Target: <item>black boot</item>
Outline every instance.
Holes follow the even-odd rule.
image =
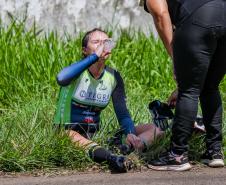
[[[127,172],[128,169],[130,169],[130,164],[126,158],[127,157],[112,154],[111,152],[106,149],[102,147],[97,147],[99,148],[90,149],[89,154],[90,156],[93,160],[94,161],[98,163],[107,162],[107,165],[108,163],[110,169],[114,172],[120,173]]]
[[[109,165],[109,168],[114,172],[120,173],[124,173],[127,172],[128,169],[129,171],[130,167],[130,166],[126,158],[127,157],[117,155],[111,154],[108,158],[107,160]]]

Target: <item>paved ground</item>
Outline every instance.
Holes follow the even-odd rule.
[[[217,169],[209,168],[195,168],[190,171],[186,172],[158,172],[150,170],[143,172],[129,173],[121,174],[99,173],[79,174],[59,176],[42,176],[36,177],[20,175],[12,176],[7,175],[0,176],[0,185],[89,185],[149,185],[161,185],[165,184],[170,185],[191,185],[189,184],[196,185],[226,185],[226,168]]]

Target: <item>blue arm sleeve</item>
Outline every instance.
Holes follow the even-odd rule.
[[[66,86],[69,85],[72,80],[77,77],[86,69],[91,65],[97,61],[98,60],[98,56],[94,53],[83,59],[67,67],[66,67],[58,73],[57,78],[57,83],[62,86]]]
[[[116,87],[113,92],[112,97],[113,104],[116,115],[118,120],[125,135],[132,133],[132,134],[136,134],[135,131],[135,127],[127,108],[126,103],[126,98],[124,86],[123,80],[118,72],[115,72],[115,76],[117,83]]]

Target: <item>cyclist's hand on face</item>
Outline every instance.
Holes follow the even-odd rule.
[[[143,148],[143,143],[141,139],[135,135],[133,134],[128,134],[126,140],[126,144],[130,146],[133,146],[134,148],[139,150]]]
[[[96,47],[95,52],[95,54],[100,58],[102,56],[104,49],[104,44],[100,44]]]
[[[109,56],[110,52],[106,52],[104,49],[104,44],[102,43],[99,45],[98,45],[95,51],[95,54],[101,59],[105,59]]]
[[[176,103],[178,95],[178,90],[177,89],[173,91],[167,101],[168,105],[174,107],[176,106]]]

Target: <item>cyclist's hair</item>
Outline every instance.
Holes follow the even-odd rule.
[[[82,47],[85,48],[86,48],[91,34],[97,31],[102,32],[106,34],[108,33],[103,30],[99,28],[95,28],[91,30],[87,32],[86,32],[82,39]]]

